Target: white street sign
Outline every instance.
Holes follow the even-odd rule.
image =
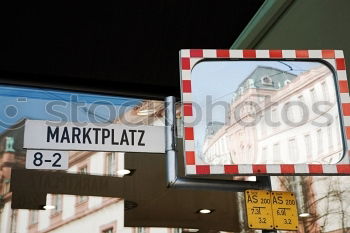
[[[90,123],[54,122],[38,120],[26,120],[25,124],[24,139],[24,148],[31,149],[65,150],[103,151],[136,152],[165,153],[164,127],[160,126],[147,126],[143,125],[139,126],[128,126],[120,124],[100,124]]]
[[[28,169],[40,169],[61,170],[67,170],[68,168],[68,162],[69,152],[67,151],[61,151],[39,150],[27,150],[26,157],[26,161],[25,168]]]

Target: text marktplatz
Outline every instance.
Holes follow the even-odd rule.
[[[64,150],[104,151],[138,152],[164,153],[165,149],[165,134],[163,126],[150,126],[144,125],[130,126],[119,124],[112,124],[104,125],[92,123],[87,123],[83,125],[70,122],[54,122],[38,120],[26,120],[24,136],[24,148],[31,149]]]
[[[82,127],[84,128],[74,127],[69,128],[67,127],[55,127],[47,126],[47,142],[53,141],[57,143],[64,143],[93,144],[98,144],[100,143],[105,144],[118,145],[145,146],[145,143],[143,141],[145,130],[139,130],[127,129],[129,130],[123,129],[120,133],[117,129],[95,128],[90,128]]]

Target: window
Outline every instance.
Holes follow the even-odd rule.
[[[293,138],[289,140],[288,144],[289,160],[294,162],[298,162],[294,160],[294,159],[298,157],[298,153],[297,149],[296,140],[297,139]]]
[[[301,118],[302,119],[303,119],[304,113],[303,107],[305,104],[305,100],[303,95],[300,95],[298,98],[299,103],[300,105],[298,106],[299,110],[299,114]]]
[[[328,144],[329,151],[330,150],[334,149],[333,148],[333,129],[331,124],[330,123],[327,127]]]
[[[136,233],[146,233],[146,228],[142,227],[138,227]]]
[[[323,82],[321,83],[323,84],[321,84],[324,97],[324,101],[329,101],[329,97],[328,88],[325,81]]]
[[[279,143],[275,143],[274,145],[273,143],[273,160],[275,161],[279,161],[280,159],[280,145]]]
[[[267,151],[267,147],[263,147],[262,149],[262,153],[261,158],[262,163],[266,163],[267,162],[267,158],[268,154]],[[257,162],[259,162],[258,160]]]
[[[82,174],[87,174],[88,173],[87,168],[87,166],[83,166],[85,167],[81,167],[79,170],[79,173]]]
[[[106,155],[106,175],[116,175],[117,167],[117,154],[115,152],[111,152]]]
[[[287,85],[291,83],[291,81],[289,80],[285,80],[284,83],[284,85]]]
[[[294,106],[289,102],[287,103],[286,103],[285,107],[287,111],[287,117],[288,121],[292,122],[293,124],[295,121],[295,106]]]
[[[39,214],[38,210],[30,210],[29,213],[29,225],[33,225],[38,223],[38,214]]]
[[[62,204],[63,196],[61,195],[52,195],[52,205],[55,206],[55,209],[52,210],[52,214],[57,214],[62,212],[63,202]]]
[[[13,209],[12,212],[12,214],[9,225],[10,225],[10,227],[9,232],[12,233],[16,233],[18,232],[17,227],[17,226],[18,210],[17,209]]]
[[[272,77],[264,76],[266,77],[262,77],[261,80],[262,84],[265,85],[269,86],[273,86],[273,82],[271,78]]]
[[[113,228],[109,228],[107,229],[102,231],[102,233],[113,233]]]
[[[301,94],[298,98],[299,102],[304,103],[305,101],[304,100],[304,96],[302,95]]]
[[[10,192],[10,179],[8,178],[4,178],[2,191],[2,195],[4,195]]]
[[[246,83],[246,87],[249,88],[254,88],[255,87],[254,80],[252,79],[248,79]]]
[[[253,151],[251,146],[249,145],[247,148],[248,161],[252,161],[253,157]]]
[[[338,146],[341,145],[341,138],[340,125],[339,118],[340,117],[336,116],[335,124],[336,130],[337,140],[337,144]]]
[[[278,128],[276,127],[280,125],[279,124],[278,120],[279,122],[278,115],[276,107],[275,109],[272,109],[271,120],[272,118],[272,124],[274,125],[274,129]]]
[[[311,88],[313,89],[310,89],[310,93],[312,104],[316,103],[317,99],[317,97],[316,93],[315,88]]]
[[[241,155],[244,155],[245,153],[245,146],[243,145],[241,145]]]
[[[78,204],[81,203],[86,202],[88,199],[88,197],[86,196],[78,196]],[[79,171],[80,174],[87,174],[88,172],[87,166],[84,166],[80,168]]]
[[[260,123],[261,127],[261,137],[263,137],[267,135],[266,122],[265,116],[262,116],[261,119]]]
[[[306,155],[308,161],[312,160],[312,145],[311,136],[308,134],[304,136],[305,147]]]
[[[113,222],[100,226],[100,231],[98,232],[103,233],[115,233],[117,228],[117,221],[113,221]]]
[[[323,136],[322,129],[318,129],[320,130],[317,130],[317,140],[318,154],[324,153],[323,152]]]
[[[218,141],[219,147],[219,155],[223,154],[223,143],[222,139],[219,139],[219,143]]]

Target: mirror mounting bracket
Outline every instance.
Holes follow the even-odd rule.
[[[246,181],[230,180],[208,179],[199,178],[183,177],[179,177],[178,172],[178,166],[177,159],[178,153],[176,147],[176,120],[175,97],[171,96],[165,97],[165,125],[166,165],[166,172],[167,186],[170,188],[189,189],[200,190],[211,190],[220,191],[239,192],[243,192],[248,189],[256,189],[271,190],[271,182],[269,176],[257,176],[256,181]]]

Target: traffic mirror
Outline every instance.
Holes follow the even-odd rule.
[[[349,98],[344,59],[341,51],[327,50],[322,51],[304,50],[269,50],[182,50],[181,55],[182,92],[186,167],[187,174],[288,174],[339,173],[344,172],[344,164],[348,164],[346,130],[347,109]]]

